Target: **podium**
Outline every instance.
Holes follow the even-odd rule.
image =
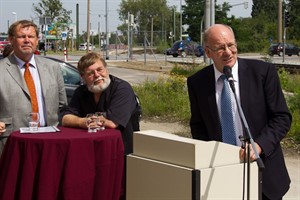
[[[239,147],[219,142],[213,141],[208,142],[186,138],[172,134],[154,130],[134,132],[133,141],[133,153],[127,156],[126,177],[126,200],[227,200],[240,200],[243,196],[247,198],[247,186],[243,189],[243,184],[247,182],[247,176],[243,175],[246,165],[240,162],[239,157]],[[258,190],[259,174],[256,162],[250,164],[250,199],[258,199]]]

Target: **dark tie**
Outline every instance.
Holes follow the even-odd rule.
[[[30,63],[25,63],[25,67],[24,78],[27,85],[27,87],[29,91],[31,99],[32,107],[32,112],[38,112],[38,104],[36,92],[34,81],[31,74],[29,69]]]
[[[222,136],[223,142],[230,144],[236,145],[236,138],[234,125],[233,121],[233,117],[232,102],[230,92],[230,87],[228,81],[225,76],[226,75],[221,75],[220,77],[223,81],[223,87],[221,95],[221,118]]]

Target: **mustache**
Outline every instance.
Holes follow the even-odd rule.
[[[102,77],[99,77],[95,80],[94,80],[93,84],[94,84],[98,81],[104,80],[103,81],[106,79]]]

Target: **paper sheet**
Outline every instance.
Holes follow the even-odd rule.
[[[38,130],[33,132],[34,131],[30,131],[29,127],[21,127],[20,129],[20,133],[45,133],[58,132],[60,131],[57,127],[53,126],[48,126],[46,127],[39,127]]]

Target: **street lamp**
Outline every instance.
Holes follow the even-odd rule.
[[[101,16],[99,13],[98,18],[99,16],[98,28],[98,32],[99,46],[100,56],[101,54]]]
[[[246,0],[245,2],[236,4],[230,5],[232,7],[240,5],[244,5],[244,9],[247,9],[248,7],[248,3]]]
[[[17,19],[17,13],[16,12],[12,12],[12,15],[14,15],[14,20],[16,23]]]

